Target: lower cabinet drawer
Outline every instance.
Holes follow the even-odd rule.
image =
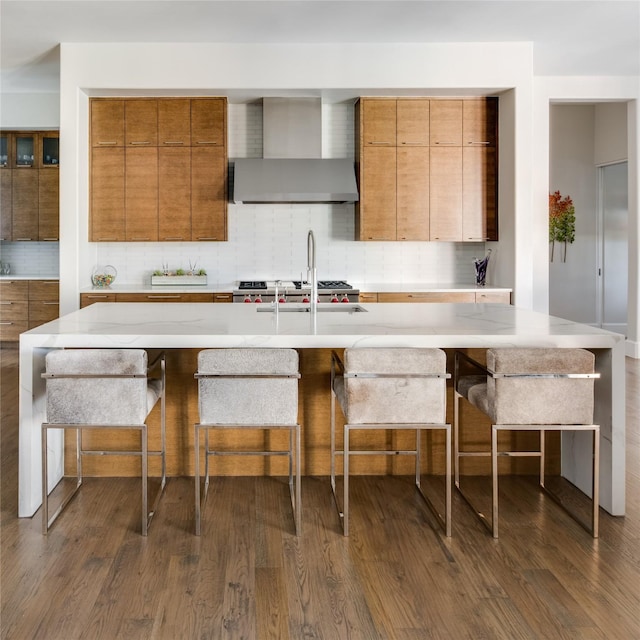
[[[29,306],[29,327],[30,329],[55,319],[59,317],[59,306],[58,302],[55,302],[39,300],[40,301],[30,301]]]
[[[166,303],[175,302],[213,302],[213,293],[172,293],[169,292],[165,293],[135,294],[126,294],[120,293],[116,294],[116,302],[162,302]]]
[[[81,308],[85,307],[98,302],[116,302],[116,295],[113,293],[82,293],[80,297],[80,304]]]
[[[28,330],[29,328],[27,320],[15,321],[0,320],[0,341],[18,341],[20,334]]]
[[[20,333],[28,330],[28,304],[26,301],[12,302],[1,301],[0,306],[0,340],[5,341],[18,341]]]

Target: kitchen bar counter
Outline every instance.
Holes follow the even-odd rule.
[[[350,283],[362,292],[395,293],[452,293],[483,292],[485,293],[512,292],[511,288],[502,287],[487,285],[483,287],[476,286],[474,283],[436,283],[414,282],[391,283],[387,282],[371,283],[357,283]]]
[[[534,347],[580,347],[592,350],[596,356],[596,366],[602,377],[596,381],[596,420],[601,426],[601,505],[612,515],[624,514],[625,410],[624,336],[508,305],[494,304],[383,304],[339,305],[343,308],[361,307],[362,311],[337,311],[331,303],[320,305],[317,314],[289,312],[261,312],[255,305],[224,305],[141,303],[97,303],[22,334],[20,340],[20,429],[19,516],[31,516],[41,504],[40,469],[40,425],[44,417],[44,384],[41,378],[46,352],[51,349],[73,347],[194,349],[224,347],[288,347],[302,349],[320,349],[354,347],[435,347],[443,348]],[[563,440],[562,474],[584,490],[589,491],[590,441],[574,434]],[[59,442],[51,442],[50,486],[62,476],[62,448]]]

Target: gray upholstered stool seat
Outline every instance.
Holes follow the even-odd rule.
[[[42,426],[43,532],[47,533],[49,528],[82,484],[82,457],[88,455],[131,455],[141,458],[142,500],[141,533],[145,536],[166,482],[165,445],[165,362],[163,352],[149,365],[146,351],[139,349],[72,349],[50,351],[46,357],[46,370],[42,375],[46,382],[46,409],[47,421]],[[53,516],[49,519],[47,435],[51,429],[72,429],[76,431],[76,487],[66,496]],[[141,449],[133,451],[113,451],[83,450],[81,433],[86,429],[123,429],[140,431]],[[146,418],[159,400],[161,401],[160,450],[148,451]],[[161,482],[152,509],[148,510],[148,459],[150,455],[161,457]],[[148,377],[153,370],[157,371],[157,378]]]
[[[203,350],[198,355],[198,370],[195,376],[198,381],[199,415],[200,422],[195,425],[195,525],[196,535],[201,535],[201,512],[208,493],[210,472],[209,467],[209,457],[219,455],[288,456],[289,466],[289,484],[296,534],[300,531],[301,509],[300,426],[297,421],[298,409],[298,381],[300,377],[297,351],[290,349],[269,349],[236,348]],[[285,451],[266,450],[256,451],[213,450],[209,448],[209,430],[222,428],[231,429],[289,429],[289,449]],[[205,433],[204,453],[205,469],[204,497],[200,497],[200,431]],[[294,485],[294,466],[295,470],[295,490]]]
[[[593,438],[592,498],[593,505],[590,529],[594,537],[598,535],[599,468],[599,426],[593,424],[594,406],[594,380],[600,376],[594,372],[595,356],[583,349],[516,348],[486,350],[486,367],[461,352],[456,352],[454,416],[454,474],[456,487],[460,490],[460,459],[466,457],[490,457],[492,462],[492,520],[490,528],[494,537],[498,537],[498,474],[497,457],[502,456],[527,456],[540,458],[540,486],[549,493],[545,485],[545,432],[550,431],[591,431]],[[491,450],[487,451],[462,451],[460,444],[460,399],[464,399],[488,416],[492,424]],[[540,445],[537,451],[508,451],[498,448],[497,432],[502,431],[540,431]],[[472,375],[462,375],[461,368],[473,371]],[[476,510],[485,524],[486,519]],[[479,369],[485,375],[477,375]]]
[[[349,535],[349,461],[351,455],[410,455],[415,457],[415,485],[443,525],[447,536],[451,535],[451,428],[446,422],[446,379],[450,376],[446,372],[446,354],[439,349],[389,348],[345,348],[343,361],[336,352],[332,352],[331,385],[331,484],[345,536]],[[444,517],[440,514],[421,489],[421,431],[435,429],[445,430],[445,486]],[[416,447],[408,450],[380,450],[352,449],[350,445],[351,430],[416,430]],[[345,417],[343,449],[336,449],[335,419],[336,399]],[[343,456],[343,494],[341,507],[336,491],[336,456]]]

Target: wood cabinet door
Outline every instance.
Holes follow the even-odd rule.
[[[80,307],[83,308],[92,304],[100,302],[116,302],[116,293],[82,293],[80,296]]]
[[[497,215],[496,148],[471,146],[463,148],[463,200],[462,205],[463,217],[462,240],[467,241],[476,241],[497,240]]]
[[[462,147],[447,147],[437,148],[431,147],[430,152],[430,239],[442,241],[462,241]]]
[[[191,142],[192,146],[222,146],[226,147],[226,99],[222,98],[191,99]]]
[[[396,100],[362,99],[361,104],[362,114],[361,125],[363,128],[363,144],[375,146],[396,146]]]
[[[91,147],[110,146],[123,146],[125,141],[124,130],[124,100],[107,100],[93,99],[91,102]]]
[[[55,280],[31,280],[29,283],[29,301],[36,301],[59,302],[59,281]]]
[[[396,200],[397,222],[397,240],[428,241],[430,237],[429,204],[429,171],[430,149],[426,147],[397,147],[397,191]]]
[[[177,147],[158,148],[158,241],[191,241],[191,148],[177,146]]]
[[[29,240],[38,240],[38,169],[26,168],[12,171],[12,233],[14,241]]]
[[[397,99],[397,146],[429,146],[430,110],[430,101],[427,99]]]
[[[158,241],[158,150],[154,147],[132,147],[126,149],[125,158],[125,236],[127,241]]]
[[[127,147],[136,146],[149,146],[156,147],[158,144],[158,101],[155,99],[125,100],[125,143]]]
[[[471,99],[463,101],[463,142],[464,146],[471,145],[495,147],[497,142],[497,134],[498,98],[487,98],[485,99]]]
[[[3,167],[0,171],[0,240],[11,241],[13,236],[12,231],[12,171]]]
[[[57,241],[59,238],[59,171],[48,169],[39,171],[38,237],[39,241]]]
[[[39,169],[45,169],[53,171],[57,171],[59,167],[59,131],[47,131],[38,133],[38,161],[37,165]]]
[[[158,99],[158,142],[159,146],[190,146],[191,142],[191,121],[190,108],[191,102],[188,98],[174,99]]]
[[[94,242],[107,241],[125,241],[125,151],[123,147],[116,148],[100,147],[92,149],[91,176],[90,241]]]
[[[469,303],[475,302],[475,294],[472,292],[442,292],[433,291],[429,292],[395,293],[378,293],[379,302],[427,303],[450,303],[454,302]]]
[[[191,147],[191,239],[195,241],[226,241],[227,228],[226,224],[227,206],[227,162],[225,148],[212,146]]]
[[[463,104],[463,100],[430,100],[430,146],[462,146],[462,126]]]
[[[488,303],[511,304],[511,296],[510,292],[476,292],[475,296],[477,303]]]
[[[362,174],[360,189],[360,210],[358,240],[396,240],[396,147],[377,146],[365,147],[363,151]]]

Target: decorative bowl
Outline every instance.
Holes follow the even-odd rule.
[[[107,265],[105,266],[96,266],[93,271],[91,279],[94,287],[103,288],[109,287],[114,282],[117,275],[117,270],[111,265]]]

